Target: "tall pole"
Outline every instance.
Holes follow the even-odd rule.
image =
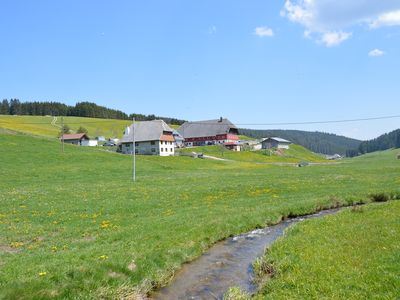
[[[61,116],[61,135],[62,149],[62,153],[64,153],[64,127],[63,116]]]
[[[135,129],[134,127],[135,123],[135,119],[134,116],[132,120],[133,122],[132,126],[133,142],[133,149],[132,153],[133,157],[133,180],[135,183],[136,179],[136,154],[135,137]]]

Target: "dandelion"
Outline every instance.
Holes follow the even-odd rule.
[[[10,247],[15,248],[19,248],[23,246],[25,244],[22,242],[11,242],[10,245]]]
[[[52,252],[56,252],[58,250],[57,246],[52,246],[51,248]]]
[[[110,221],[102,221],[102,222],[100,226],[102,229],[106,229],[110,227],[112,225]]]
[[[108,256],[106,255],[101,255],[99,258],[99,259],[104,260],[108,259]]]
[[[47,275],[47,272],[40,272],[37,274],[41,277],[43,277]]]

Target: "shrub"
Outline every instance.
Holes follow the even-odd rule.
[[[389,197],[387,194],[383,193],[376,193],[374,194],[370,194],[370,197],[373,202],[385,202],[391,199]]]
[[[70,128],[69,126],[65,124],[61,129],[62,134],[69,134],[70,132]]]
[[[81,126],[80,126],[77,131],[77,133],[83,133],[87,134],[88,132],[89,131],[85,128]]]
[[[272,263],[265,259],[265,258],[262,257],[257,259],[256,260],[253,264],[253,269],[257,279],[261,279],[266,276],[269,277],[273,277],[275,273],[274,267]]]

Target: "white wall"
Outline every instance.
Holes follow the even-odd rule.
[[[136,144],[135,149],[137,154],[144,155],[152,155],[169,156],[173,156],[175,152],[175,147],[174,142],[152,141],[154,142],[148,141],[144,141],[146,142],[136,142]],[[133,147],[132,143],[125,143],[121,145],[121,149],[122,153],[127,154],[132,154],[133,148]]]
[[[175,147],[174,142],[160,141],[159,144],[159,155],[162,156],[173,156],[175,152]]]
[[[96,146],[98,145],[98,141],[96,140],[82,140],[81,146],[89,146],[91,147]]]

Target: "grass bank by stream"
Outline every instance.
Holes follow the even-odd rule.
[[[319,219],[308,220],[289,228],[285,237],[281,238],[269,249],[264,257],[255,263],[255,271],[259,274],[264,286],[254,299],[395,299],[399,298],[400,284],[400,200],[391,202],[370,204],[363,206],[348,208],[336,214]],[[238,289],[232,289],[226,299],[251,299]]]

